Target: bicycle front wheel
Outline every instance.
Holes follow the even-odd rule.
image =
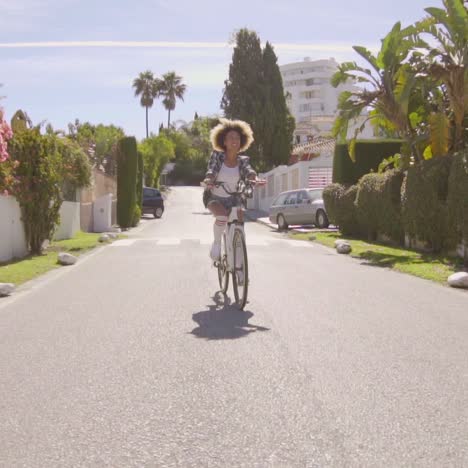
[[[236,303],[241,310],[245,307],[247,300],[249,278],[248,277],[248,264],[246,244],[244,234],[241,229],[236,229],[233,238],[234,263],[233,278],[233,286],[235,299]]]
[[[228,260],[227,259],[226,236],[224,233],[222,239],[221,257],[218,263],[218,277],[220,289],[222,293],[226,293],[228,288],[229,282]]]

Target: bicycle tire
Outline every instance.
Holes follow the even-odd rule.
[[[238,307],[243,310],[247,302],[249,280],[248,271],[248,262],[246,245],[244,233],[241,229],[236,229],[233,238],[234,263],[233,276],[233,285],[235,300]],[[237,273],[236,273],[240,268],[244,274],[244,279],[243,284],[239,284]],[[237,260],[239,255],[242,255],[242,267],[236,267],[238,264]]]
[[[229,275],[227,257],[226,240],[226,236],[224,233],[222,239],[221,252],[221,256],[220,260],[218,264],[218,276],[220,291],[225,294],[227,291],[229,284]]]

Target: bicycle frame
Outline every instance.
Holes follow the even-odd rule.
[[[235,206],[231,210],[225,231],[226,237],[227,260],[228,266],[228,271],[232,273],[235,271],[234,258],[234,253],[233,244],[234,234],[237,229],[241,230],[244,238],[245,238],[244,223],[238,221],[238,210],[243,208]]]

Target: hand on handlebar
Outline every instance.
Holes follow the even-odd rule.
[[[213,179],[209,178],[205,178],[201,184],[201,185],[208,189],[210,189],[214,188],[214,183]]]
[[[254,178],[256,179],[249,179],[249,183],[250,183],[255,186],[261,186],[266,185],[266,182],[268,182],[264,179]]]

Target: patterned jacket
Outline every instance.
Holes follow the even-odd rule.
[[[215,180],[220,170],[225,158],[224,152],[213,151],[209,159],[207,171],[205,175],[206,178],[211,178]],[[238,155],[237,157],[239,169],[240,178],[243,180],[257,175],[255,170],[251,166],[249,162],[249,157],[244,155]]]

